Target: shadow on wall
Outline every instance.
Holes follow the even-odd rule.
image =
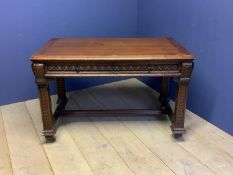
[[[195,60],[195,66],[192,79],[189,90],[188,107],[193,112],[206,119],[218,127],[233,135],[233,129],[232,125],[233,121],[232,115],[233,111],[232,101],[233,97],[233,90],[232,92],[233,83],[232,79],[233,71],[232,67],[233,63],[232,57],[233,53],[232,45],[233,41],[233,21],[232,17],[233,1],[203,0],[195,1],[179,0],[181,1],[161,0],[150,0],[144,1],[139,1],[140,6],[138,22],[138,36],[145,37],[172,36],[189,50],[197,56],[197,60]],[[174,91],[170,94],[174,95]]]
[[[208,116],[208,120],[211,121],[216,104],[217,96],[217,90],[216,90],[214,85],[210,84],[204,77],[196,76],[195,77],[195,72],[194,75],[191,80],[189,87],[189,90],[187,102],[187,107],[190,111],[191,107],[193,112],[194,110],[197,115],[203,115],[202,117],[206,119],[205,116]],[[160,86],[161,80],[162,79],[158,78],[142,77],[144,78],[139,78],[139,79],[152,88],[160,92]],[[170,80],[169,93],[170,98],[175,101],[176,89],[176,83],[172,80]],[[203,112],[203,108],[204,110],[205,108],[204,113]],[[195,83],[198,82],[198,84]]]
[[[195,71],[194,74],[190,83],[189,90],[190,93],[189,94],[187,104],[187,108],[192,110],[193,111],[197,114],[211,122],[213,117],[214,117],[214,110],[216,109],[216,105],[218,97],[217,89],[216,88],[214,84],[210,84],[212,83],[206,79],[208,79],[208,77],[202,76],[195,76]]]
[[[77,90],[86,88],[101,84],[106,83],[114,82],[115,81],[119,81],[127,78],[121,77],[80,77],[78,78],[67,78],[65,79],[66,85],[66,89],[69,91]],[[57,90],[53,90],[53,93],[57,92],[55,91]],[[54,86],[53,89],[56,89]]]

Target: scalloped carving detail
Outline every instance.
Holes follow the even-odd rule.
[[[104,71],[102,72],[108,71],[113,72],[136,71],[180,71],[181,67],[180,65],[176,64],[149,64],[145,65],[48,65],[47,70],[50,71],[68,71],[87,72],[99,72]]]

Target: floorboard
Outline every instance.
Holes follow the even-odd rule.
[[[29,174],[38,175],[44,174],[48,175],[53,174],[53,172],[43,148],[42,144],[34,127],[26,106],[24,102],[3,106],[1,107],[3,119],[5,127],[6,135],[8,143],[10,156],[14,175],[27,175]]]
[[[0,141],[1,145],[0,154],[0,175],[9,175],[13,174],[20,175],[42,174],[69,175],[75,174],[92,175],[103,175],[108,174],[115,175],[129,175],[133,174],[144,175],[162,174],[191,175],[210,175],[214,174],[225,175],[233,175],[233,137],[188,110],[186,112],[186,120],[185,124],[186,132],[181,139],[175,140],[172,136],[170,128],[170,122],[167,115],[149,116],[129,116],[125,115],[113,116],[82,115],[78,116],[66,116],[62,117],[56,134],[56,142],[51,144],[45,143],[44,138],[41,134],[42,128],[41,115],[39,105],[39,99],[7,105],[0,107]],[[89,88],[84,90],[67,93],[69,102],[65,108],[69,109],[159,109],[160,105],[157,99],[159,94],[138,80],[134,78]],[[56,96],[52,96],[53,112],[55,108]],[[171,106],[174,107],[174,102],[171,100]]]
[[[218,128],[214,126],[206,121],[195,115],[191,112],[187,110],[186,113],[186,120],[185,124],[186,132],[183,137],[183,141],[177,142],[181,146],[188,151],[197,158],[210,169],[217,174],[224,174],[228,175],[232,174],[233,170],[233,159],[232,154],[233,148],[233,138]],[[136,83],[143,86],[141,82]],[[174,109],[174,102],[171,103]],[[153,94],[153,90],[150,89]],[[144,93],[141,90],[140,93]],[[151,106],[153,105],[151,102]],[[164,131],[165,133],[168,131]]]
[[[140,116],[136,117],[130,117],[124,116],[119,118],[123,124],[131,130],[144,144],[168,166],[169,166],[174,173],[179,174],[212,174],[214,173],[204,165],[200,163],[198,159],[196,159],[190,154],[177,144],[174,141],[171,137],[164,134],[164,132],[161,132],[158,127],[154,127],[154,126],[150,124],[156,122],[157,124],[166,123],[166,125],[162,125],[169,128],[169,123],[168,118],[163,119],[161,118]],[[134,93],[135,92],[124,84],[124,80],[120,83],[114,83],[106,85],[103,89],[106,89],[106,91],[96,92],[96,96],[99,96],[98,101],[103,104],[108,108],[134,108],[135,106],[140,107],[145,107],[146,103],[148,108],[155,104],[154,100],[151,99],[152,105],[147,102],[151,101],[147,99],[142,100],[138,94]],[[116,97],[123,97],[123,93],[127,98],[115,98],[107,93],[107,88],[111,88]],[[140,100],[145,102],[140,106],[138,102]],[[126,87],[124,89],[127,93],[121,92],[122,87]],[[97,88],[93,88],[92,92],[97,90]],[[109,128],[114,128],[117,126],[113,126]],[[109,96],[107,100],[105,96]],[[143,87],[140,88],[140,92]],[[135,100],[135,96],[137,97]],[[122,124],[118,124],[118,126]]]
[[[174,174],[167,166],[142,143],[124,126],[118,121],[113,117],[90,117],[91,121],[93,122],[96,127],[108,141],[118,153],[121,157],[135,174]],[[110,104],[112,104],[112,101],[108,101],[111,95],[105,93],[112,93],[101,89],[103,88],[95,88],[89,89],[90,93],[86,92],[85,98],[81,98],[77,93],[73,96],[80,100],[76,102],[84,109],[91,105],[97,107],[101,109],[107,109],[105,105],[99,106],[102,102],[97,99],[101,98]],[[88,106],[81,104],[85,101],[90,101]]]
[[[51,144],[43,144],[46,153],[52,167],[54,171],[54,174],[59,175],[74,175],[78,174],[83,175],[92,175],[93,173],[86,160],[85,160],[77,146],[66,129],[63,125],[60,125],[58,131],[57,129],[56,138],[56,142]],[[40,134],[42,130],[41,111],[40,113],[39,99],[35,100],[26,101],[26,103],[35,126],[36,126],[38,134]],[[52,97],[53,106],[54,106],[56,99],[56,97]],[[42,135],[41,137],[41,141],[44,142],[44,139]]]
[[[196,158],[204,165],[210,169],[213,172],[217,174],[224,174],[228,175],[232,174],[233,170],[233,160],[231,155],[227,153],[223,147],[219,147],[220,145],[215,144],[215,140],[212,140],[208,135],[208,134],[207,130],[203,130],[203,128],[199,128],[197,133],[197,130],[194,130],[194,127],[190,126],[192,127],[186,127],[188,128],[187,132],[183,136],[183,140],[177,141],[176,142],[192,155]],[[163,131],[163,132],[167,134],[167,138],[169,136],[168,134],[170,129],[167,127],[163,127],[163,125],[156,123],[153,124],[157,126]],[[152,104],[150,100],[145,100],[152,108],[153,106],[153,102]],[[186,124],[190,122],[188,122],[190,116],[186,115]],[[141,90],[140,93],[146,93]],[[134,91],[132,88],[132,92]],[[207,134],[202,134],[205,133]]]
[[[9,154],[8,143],[7,143],[5,130],[3,121],[2,117],[1,108],[0,106],[0,141],[1,145],[0,154],[0,174],[5,175],[11,175],[13,172],[12,171],[10,158]]]
[[[114,149],[111,144],[107,141],[93,124],[87,117],[66,117],[63,121],[67,129],[80,149],[86,159],[96,175],[100,175],[107,174],[116,175],[120,174],[125,175],[129,175],[134,174],[129,167],[125,163]],[[75,106],[72,98],[76,94],[72,94],[71,102],[73,106]],[[79,106],[80,110],[83,108]],[[81,91],[81,92],[83,96],[83,91]],[[92,107],[96,108],[93,105]]]

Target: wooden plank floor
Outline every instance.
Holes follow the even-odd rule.
[[[41,116],[38,99],[2,106],[0,108],[0,175],[16,174],[21,175],[39,175],[43,174],[68,175],[76,174],[91,175],[103,175],[107,174],[114,175],[132,175],[130,174],[145,175],[161,174],[168,175],[172,174],[183,175],[187,174],[198,175],[216,174],[223,175],[233,175],[233,137],[209,123],[187,110],[186,115],[186,132],[182,139],[174,140],[171,134],[170,127],[170,123],[167,116],[92,116],[67,116],[62,118],[56,134],[56,142],[51,144],[44,143],[44,139],[40,134],[42,129]],[[67,109],[97,109],[158,108],[159,104],[157,100],[158,95],[155,91],[136,79],[126,80],[94,87],[79,91],[68,93],[69,102],[67,105]],[[55,107],[56,96],[52,96],[53,111]],[[172,107],[175,104],[171,102]]]

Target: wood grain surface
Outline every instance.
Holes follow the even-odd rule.
[[[119,60],[119,61],[142,60],[181,60],[192,61],[195,57],[190,53],[177,42],[172,38],[168,37],[166,38],[104,38],[106,39],[100,38],[69,38],[51,39],[40,49],[36,53],[32,55],[30,59],[35,62],[36,61],[84,61],[88,60],[101,61],[114,61]]]

